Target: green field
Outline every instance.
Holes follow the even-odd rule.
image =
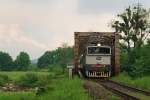
[[[17,80],[20,77],[28,73],[34,73],[38,75],[48,75],[48,74],[51,74],[51,73],[48,72],[32,72],[32,71],[23,72],[23,71],[12,71],[12,72],[5,72],[5,71],[0,72],[0,75],[7,75],[10,79],[12,79],[12,80]],[[52,74],[53,74],[53,73]]]
[[[36,94],[37,91],[33,89],[32,91],[28,92],[1,92],[0,95],[0,100],[89,100],[89,96],[88,98],[87,94],[81,85],[81,83],[80,79],[76,77],[72,80],[69,80],[67,76],[68,75],[60,75],[60,78],[58,75],[57,77],[53,76],[54,77],[50,78],[48,82],[49,82],[47,86],[46,85],[47,89],[42,93],[43,94],[37,95]],[[0,75],[8,75],[8,76],[11,80],[16,81],[22,76],[30,72],[0,72]],[[29,73],[33,73],[39,76],[46,75],[53,75],[53,73],[49,72],[31,72]],[[44,79],[43,80],[44,82]]]

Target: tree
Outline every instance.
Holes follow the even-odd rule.
[[[113,27],[116,31],[117,32],[121,33],[122,39],[123,39],[126,44],[127,42],[127,49],[128,55],[130,55],[131,47],[132,43],[134,48],[137,47],[141,47],[144,41],[145,39],[146,41],[148,34],[149,36],[149,22],[148,24],[149,11],[143,8],[139,4],[133,7],[134,8],[129,7],[122,13],[118,15],[119,19],[119,20],[114,21],[112,24],[112,29]]]
[[[132,62],[134,62],[135,59],[133,59],[134,54],[133,53],[135,52],[131,52],[133,51],[133,49],[137,48],[141,48],[141,47],[144,43],[144,42],[147,38],[149,34],[148,29],[149,31],[149,26],[148,19],[149,11],[143,8],[139,4],[133,7],[129,7],[122,13],[118,15],[118,18],[120,18],[112,23],[112,28],[114,28],[116,32],[120,33],[122,41],[127,44],[126,48],[128,60],[127,58],[127,65],[125,66],[129,67],[125,69],[129,69]],[[132,46],[133,44],[133,48]],[[132,51],[131,50],[132,47]]]
[[[48,51],[43,54],[45,55],[43,55],[38,59],[38,63],[37,63],[39,68],[44,68],[48,67],[48,65],[52,64],[53,60],[53,56],[51,51]]]
[[[134,77],[140,77],[148,75],[150,75],[150,52],[149,54],[150,48],[150,40],[148,40],[147,44],[146,44],[140,48],[132,50],[136,53],[131,53],[134,54],[133,59],[135,59],[131,66],[132,66],[132,70],[129,74]]]
[[[132,34],[133,32],[132,38],[133,44],[134,42],[134,47],[141,47],[146,39],[147,39],[150,32],[149,31],[149,27],[150,29],[148,20],[149,18],[149,14],[150,12],[147,10],[143,8],[142,7],[139,3],[138,5],[133,8],[133,13],[131,23],[133,28],[132,31],[133,31]]]
[[[15,61],[15,65],[17,70],[26,71],[28,68],[31,62],[30,59],[29,55],[25,52],[20,52],[20,53],[17,57]]]
[[[13,70],[13,65],[12,67],[13,62],[11,57],[8,53],[0,52],[0,70],[7,71]]]
[[[67,66],[67,46],[68,48],[67,43],[63,43],[61,49],[62,49],[60,57],[61,57],[61,63],[60,63],[64,74],[65,71],[65,67]]]
[[[64,70],[68,62],[71,62],[73,58],[73,48],[68,46],[67,45],[66,43],[61,46],[63,47],[59,47],[55,50],[50,51],[46,51],[38,60],[38,67],[41,68],[46,68],[50,65],[56,65],[56,64],[61,66],[61,67],[63,70],[64,73]]]

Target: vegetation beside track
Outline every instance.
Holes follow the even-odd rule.
[[[81,83],[80,79],[76,77],[72,80],[69,80],[67,75],[64,74],[56,75],[55,72],[1,72],[0,74],[3,75],[7,75],[10,80],[13,81],[18,82],[19,79],[27,75],[28,73],[40,76],[46,75],[47,76],[48,74],[49,78],[47,80],[43,79],[42,78],[42,82],[48,81],[49,83],[40,87],[44,87],[45,90],[41,92],[36,90],[36,86],[33,85],[33,89],[31,91],[25,92],[2,92],[1,90],[0,96],[0,100],[90,100],[86,92],[83,88],[81,84]],[[26,80],[26,78],[22,80],[26,85],[28,82],[32,82],[30,80]],[[38,94],[37,96],[37,92],[39,92]],[[34,78],[36,78],[35,76]]]
[[[135,87],[143,89],[150,90],[150,76],[146,76],[138,78],[133,78],[129,76],[129,75],[125,73],[121,73],[119,76],[113,77],[112,76],[111,80],[125,84]]]

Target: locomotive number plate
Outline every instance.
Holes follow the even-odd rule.
[[[95,58],[97,59],[95,60],[101,60],[103,58],[99,56]]]

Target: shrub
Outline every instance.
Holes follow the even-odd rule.
[[[133,53],[132,53],[134,57],[133,59],[134,59],[131,65],[132,69],[132,70],[129,74],[131,75],[129,76],[136,77],[140,77],[150,75],[150,52],[149,54],[150,48],[150,44],[146,44],[148,45],[145,45],[141,48],[139,48],[135,49]]]
[[[122,50],[121,49],[120,60],[121,71],[128,71],[129,70],[127,61],[128,59],[127,52],[126,52]]]
[[[37,85],[38,77],[36,74],[32,73],[28,73],[20,77],[17,83],[19,86],[28,87],[35,87]]]
[[[38,87],[45,86],[49,83],[52,76],[50,75],[38,75],[34,73],[28,73],[26,74],[22,76],[21,76],[17,82],[18,85],[24,87],[29,87],[33,88],[34,87]]]
[[[50,81],[51,77],[50,79],[50,75],[40,75],[38,78],[37,85],[38,87],[42,86],[46,86]]]
[[[8,84],[9,79],[7,75],[4,75],[0,74],[0,86],[4,86],[7,82]]]
[[[57,75],[63,74],[62,73],[63,71],[60,65],[58,64],[53,64],[55,65],[50,65],[49,68],[49,72],[53,72]]]
[[[39,69],[36,64],[30,64],[29,68],[27,69],[30,71],[37,71],[35,72],[39,71]]]
[[[128,74],[133,78],[136,78],[145,76],[150,75],[150,52],[149,54],[150,48],[150,42],[148,42],[148,43],[144,45],[140,48],[132,48],[130,55],[130,59],[128,57],[126,53],[126,51],[125,53],[122,49],[121,52],[121,58],[120,56],[121,60],[120,58],[121,66],[121,71],[125,71],[129,73]],[[128,63],[128,59],[131,60]]]

